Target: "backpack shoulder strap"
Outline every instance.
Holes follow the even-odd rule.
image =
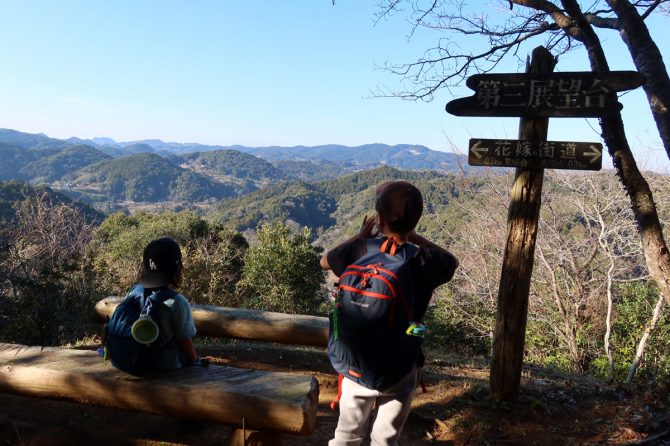
[[[140,307],[143,307],[144,301],[143,289],[140,285],[136,285],[129,290],[124,299],[123,302],[129,302],[135,301],[139,303]]]
[[[168,287],[164,287],[157,290],[152,293],[148,293],[145,289],[142,297],[150,299],[155,302],[159,302],[162,303],[167,300],[176,296],[177,292],[172,289]]]
[[[372,253],[376,252],[381,251],[381,247],[385,240],[386,239],[378,238],[369,238],[365,239],[366,243],[366,247],[367,253]]]
[[[404,260],[408,260],[414,256],[418,251],[418,247],[410,242],[406,242],[398,245],[393,238],[388,238],[378,238],[366,239],[367,253],[380,251],[385,252],[393,256],[401,257]]]

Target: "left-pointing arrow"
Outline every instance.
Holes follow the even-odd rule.
[[[470,149],[473,154],[479,159],[483,158],[482,157],[481,153],[486,153],[488,152],[488,148],[484,147],[480,147],[482,141],[477,141]]]

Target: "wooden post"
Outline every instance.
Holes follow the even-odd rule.
[[[502,268],[497,305],[497,313],[493,344],[490,380],[491,391],[494,398],[504,401],[514,401],[518,397],[523,359],[527,316],[528,301],[539,215],[544,169],[517,168],[508,212],[507,231],[507,240]],[[522,118],[520,122],[519,140],[547,141],[548,118]],[[533,51],[530,65],[526,70],[530,73],[552,73],[556,60],[546,48],[538,47]]]

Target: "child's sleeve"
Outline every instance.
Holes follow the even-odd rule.
[[[192,338],[196,335],[196,329],[193,321],[191,307],[189,303],[184,296],[177,294],[174,299],[174,303],[172,308],[173,316],[173,323],[175,331],[175,337],[177,341]]]
[[[365,254],[365,240],[361,239],[355,239],[350,242],[342,244],[327,253],[327,260],[334,274],[339,277],[349,265],[359,258],[361,255]]]
[[[419,270],[424,283],[430,284],[430,288],[434,288],[451,280],[452,279],[458,264],[458,262],[452,254],[446,251],[432,248],[421,248],[419,252],[418,259],[420,267]]]

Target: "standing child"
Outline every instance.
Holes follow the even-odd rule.
[[[165,370],[176,369],[189,365],[207,365],[197,356],[192,339],[196,333],[190,305],[186,298],[175,290],[180,286],[183,280],[182,254],[178,243],[173,238],[163,237],[150,242],[143,251],[143,260],[138,284],[131,289],[122,303],[118,306],[107,327],[107,348],[113,365],[128,372],[140,374],[150,370]],[[150,311],[151,319],[158,328],[158,338],[151,330],[146,345],[136,342],[143,336],[147,337],[140,325],[131,326],[139,310],[148,308],[148,304],[154,307]]]
[[[358,370],[350,370],[341,375],[340,415],[334,438],[329,442],[330,446],[354,446],[360,444],[367,433],[373,408],[376,404],[377,412],[370,436],[372,446],[395,446],[411,408],[411,403],[418,380],[419,368],[423,359],[418,344],[413,355],[408,348],[393,344],[397,340],[406,345],[410,344],[410,328],[405,341],[401,337],[407,327],[402,327],[399,335],[388,336],[386,342],[379,336],[379,342],[370,339],[375,336],[339,336],[336,346],[330,345],[331,361],[337,367],[333,358],[333,348],[346,352],[338,357],[346,362],[352,350],[358,357],[353,362],[365,369],[380,371],[389,369],[389,373],[370,381]],[[452,278],[458,263],[457,259],[446,250],[417,234],[415,228],[423,211],[423,201],[420,191],[411,183],[404,181],[394,181],[380,185],[376,192],[376,218],[365,216],[359,233],[326,253],[321,260],[321,266],[325,269],[330,269],[339,277],[358,260],[364,263],[367,258],[380,250],[401,258],[406,265],[407,277],[402,279],[409,290],[413,322],[420,322],[426,311],[434,289]],[[353,303],[366,309],[376,304]],[[383,235],[383,239],[375,239],[379,232]],[[331,328],[331,342],[335,328]],[[347,275],[360,275],[354,271]],[[375,296],[371,291],[366,295]]]

